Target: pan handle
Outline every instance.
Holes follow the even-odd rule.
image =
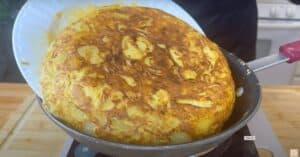
[[[271,67],[285,62],[290,63],[292,63],[300,60],[300,40],[298,41],[293,42],[280,46],[278,54],[269,55],[269,56],[254,60],[247,63],[248,67],[254,71],[255,72]]]

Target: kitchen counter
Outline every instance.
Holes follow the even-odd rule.
[[[59,156],[64,144],[68,137],[65,133],[51,122],[43,113],[38,105],[34,95],[27,85],[23,84],[6,84],[0,83],[0,156],[41,157],[39,156],[48,157]],[[298,148],[300,151],[300,104],[300,86],[265,86],[263,90],[262,108],[271,124],[274,131],[287,154],[291,148]]]

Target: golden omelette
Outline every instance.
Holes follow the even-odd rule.
[[[101,7],[72,23],[62,30],[50,46],[43,62],[41,78],[41,84],[44,103],[50,112],[70,126],[87,134],[107,140],[124,143],[147,145],[158,145],[184,143],[209,136],[220,131],[224,123],[231,114],[235,97],[233,80],[226,60],[220,51],[217,45],[212,42],[183,21],[158,9],[139,7]]]

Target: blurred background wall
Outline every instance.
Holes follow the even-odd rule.
[[[14,20],[20,8],[26,0],[0,0],[0,82],[25,82],[17,67],[13,54],[12,44],[11,39],[12,41],[12,31]]]

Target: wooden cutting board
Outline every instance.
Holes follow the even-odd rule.
[[[25,98],[32,94],[31,90],[26,85],[22,84],[15,84],[5,83],[1,83],[0,86],[0,128],[7,122],[7,118],[9,117],[11,113],[16,111],[16,109],[20,107]]]
[[[274,131],[287,154],[289,155],[290,149],[298,149],[299,155],[300,156],[300,86],[264,86],[262,91],[263,91],[261,106],[268,120],[271,124],[273,131]]]
[[[0,145],[13,128],[16,122],[26,110],[26,109],[29,104],[30,99],[32,99],[33,95],[31,91],[28,87],[23,84],[11,84],[1,83],[0,88],[0,140]]]
[[[68,136],[60,129],[51,122],[44,114],[40,108],[36,100],[34,95],[28,87],[24,85],[20,86],[19,85],[15,86],[5,85],[5,89],[1,83],[0,86],[0,113],[6,113],[6,116],[1,114],[2,118],[0,120],[5,119],[6,123],[1,122],[0,129],[0,157],[57,157],[60,153],[63,146]]]

